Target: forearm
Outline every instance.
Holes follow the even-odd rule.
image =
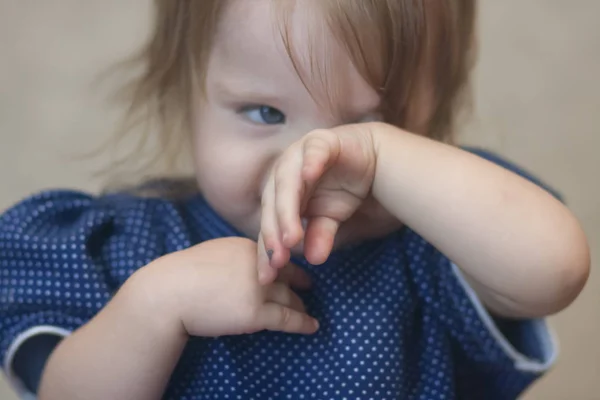
[[[144,287],[146,277],[140,276],[138,271],[138,276],[134,275],[123,287],[114,298],[94,319],[68,337],[57,347],[46,366],[41,385],[39,398],[43,400],[62,399],[157,399],[161,398],[171,374],[179,358],[187,339],[184,330],[169,314],[168,305],[155,300],[163,297],[154,292],[146,291]]]
[[[460,267],[486,304],[494,311],[508,316],[521,317],[544,315],[558,311],[568,305],[580,291],[587,277],[589,266],[589,254],[586,240],[578,222],[568,209],[539,187],[504,169],[459,149],[384,125],[375,136],[378,162],[373,188],[374,197],[395,216],[429,241]]]

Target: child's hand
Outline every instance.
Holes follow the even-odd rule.
[[[399,226],[398,222],[380,207],[370,195],[371,188],[375,175],[377,160],[373,131],[378,124],[367,123],[337,127],[333,129],[313,131],[291,146],[283,153],[273,168],[263,193],[261,231],[259,239],[259,251],[263,253],[259,267],[261,284],[271,282],[277,275],[276,269],[282,267],[289,261],[291,249],[297,246],[303,241],[304,253],[308,261],[313,264],[321,264],[327,259],[333,248],[340,225],[354,216],[350,222],[362,222],[363,228],[353,223],[344,225],[364,232],[375,229],[379,233],[386,233]],[[355,214],[360,207],[361,214],[378,215],[371,228],[364,226],[364,219],[356,218]],[[374,232],[370,232],[364,236],[374,236]]]
[[[311,281],[304,271],[293,265],[286,265],[276,281],[268,285],[260,285],[258,280],[256,243],[246,239],[236,238],[224,238],[205,242],[192,248],[165,256],[147,267],[149,271],[148,276],[156,282],[149,285],[155,287],[162,287],[162,293],[174,310],[168,312],[175,312],[188,335],[197,336],[215,336],[245,334],[265,330],[307,334],[314,333],[318,327],[317,321],[307,315],[302,301],[290,288],[308,289]],[[152,269],[160,271],[152,274]]]
[[[190,336],[216,336],[249,333],[265,329],[294,333],[310,334],[317,330],[317,322],[306,314],[301,300],[287,285],[306,289],[311,282],[299,267],[285,267],[277,282],[269,285],[259,285],[256,264],[257,244],[249,240],[238,238],[226,238],[210,241],[160,258],[140,269],[129,278],[105,307],[86,324],[61,341],[45,365],[40,390],[40,398],[57,399],[90,398],[99,399],[160,399]],[[73,384],[64,384],[66,376],[76,378]]]

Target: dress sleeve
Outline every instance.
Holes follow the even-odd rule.
[[[517,398],[528,386],[550,368],[555,362],[558,350],[555,338],[544,319],[522,320],[513,320],[495,317],[488,312],[474,291],[464,278],[459,268],[429,244],[422,244],[420,258],[424,261],[417,268],[431,268],[428,274],[421,274],[420,295],[432,309],[449,336],[455,363],[455,381],[458,398],[507,399]],[[490,152],[474,149],[469,150],[475,154],[499,165],[537,184],[559,199],[563,199],[558,193],[522,169]]]
[[[84,193],[68,191],[51,191],[27,199],[0,216],[0,353],[4,371],[9,381],[22,398],[32,395],[48,355],[61,338],[85,324],[105,305],[124,282],[135,270],[166,253],[177,249],[170,246],[173,220],[162,216],[171,215],[176,219],[177,213],[164,202],[156,199],[141,199],[123,195],[93,197]]]
[[[466,148],[464,149],[484,159],[502,167],[528,180],[542,188],[559,200],[564,201],[563,197],[560,193],[525,170],[508,160],[490,151],[478,148]]]

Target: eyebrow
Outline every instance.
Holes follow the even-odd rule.
[[[239,100],[248,99],[245,101],[262,102],[268,104],[282,101],[282,97],[272,89],[267,88],[263,85],[259,85],[252,83],[248,83],[249,79],[238,79],[234,77],[225,77],[215,81],[215,93],[217,96],[232,100],[234,98]]]

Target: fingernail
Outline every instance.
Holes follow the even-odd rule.
[[[269,262],[273,261],[272,260],[272,259],[274,252],[272,249],[267,249],[266,252]]]
[[[315,327],[315,330],[318,330],[320,326],[319,322],[315,319],[313,319],[313,323]]]
[[[282,242],[286,245],[287,245],[289,237],[289,234],[286,232],[285,232],[282,237]]]

